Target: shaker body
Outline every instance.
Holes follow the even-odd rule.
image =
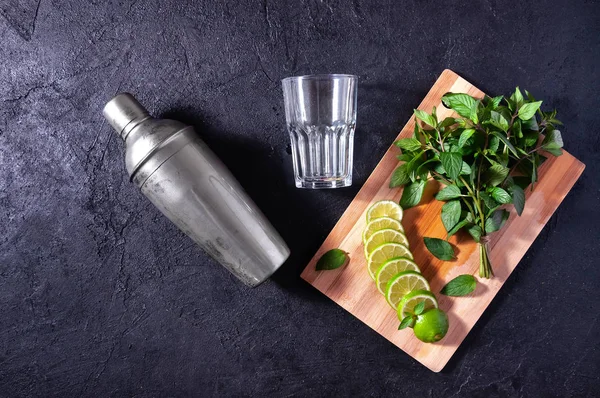
[[[210,255],[246,284],[250,286],[256,286],[269,277],[289,256],[290,252],[284,241],[225,166],[203,141],[194,132],[190,126],[175,134],[154,156],[143,163],[133,179],[140,187],[145,196],[166,216]],[[161,156],[161,152],[169,155]]]

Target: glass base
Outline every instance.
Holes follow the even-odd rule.
[[[315,189],[330,189],[337,188],[348,187],[352,185],[352,177],[351,175],[347,177],[335,179],[331,178],[315,179],[296,179],[296,188]]]

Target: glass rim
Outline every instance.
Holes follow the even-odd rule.
[[[314,80],[323,80],[344,79],[357,80],[359,76],[350,74],[312,74],[308,75],[294,76],[288,77],[281,80],[283,84],[284,83],[293,81]]]

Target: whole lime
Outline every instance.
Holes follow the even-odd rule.
[[[413,329],[415,336],[421,341],[429,343],[436,342],[442,339],[447,333],[449,325],[448,318],[444,311],[437,308],[433,308],[426,311],[418,316]]]

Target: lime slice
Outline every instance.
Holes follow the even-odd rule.
[[[370,236],[377,231],[384,229],[393,229],[404,233],[404,229],[401,223],[395,219],[388,217],[381,217],[371,220],[367,225],[363,233],[363,244],[365,244]]]
[[[402,221],[403,214],[403,210],[396,202],[389,200],[383,200],[375,203],[368,209],[367,214],[367,223],[377,218],[384,217],[389,217],[394,219],[398,221]]]
[[[395,309],[397,309],[399,303],[406,294],[414,290],[429,290],[430,288],[427,281],[419,272],[411,271],[405,271],[398,274],[388,281],[388,284],[386,288],[386,298],[389,304]]]
[[[403,245],[409,247],[408,241],[404,233],[397,231],[393,229],[384,229],[374,233],[368,240],[364,247],[365,257],[368,259],[370,253],[376,248],[386,243],[398,243]]]
[[[367,260],[368,271],[372,278],[375,279],[376,272],[387,260],[403,257],[413,259],[413,255],[407,247],[401,244],[395,243],[385,243],[372,251]]]
[[[379,269],[376,274],[376,279],[377,287],[380,292],[385,295],[388,282],[391,278],[395,276],[399,273],[405,271],[411,271],[420,272],[420,270],[416,264],[411,260],[407,258],[399,258],[395,259],[389,260],[382,265]]]
[[[407,316],[413,313],[414,308],[419,302],[425,301],[425,310],[433,308],[438,308],[438,303],[434,295],[430,291],[426,290],[413,290],[404,296],[400,302],[397,309],[398,317],[399,319],[403,319]]]

